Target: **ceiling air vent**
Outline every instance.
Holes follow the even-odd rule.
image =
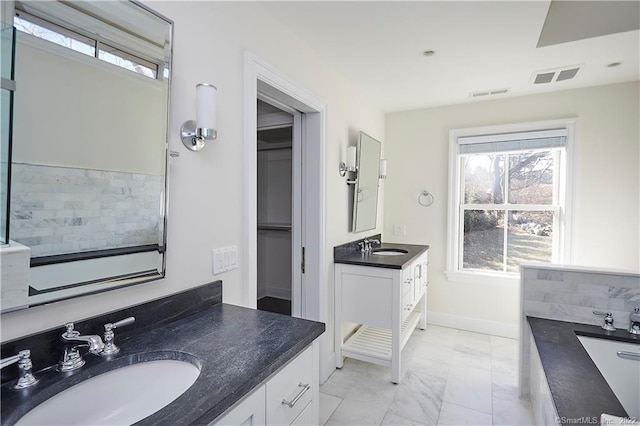
[[[510,89],[506,88],[501,88],[503,89],[484,90],[486,91],[470,92],[469,97],[473,98],[503,94],[508,93]]]
[[[569,66],[551,70],[547,70],[536,72],[532,75],[531,80],[533,84],[544,84],[554,82],[564,81],[572,79],[576,76],[581,67],[580,65],[572,65],[574,66]]]

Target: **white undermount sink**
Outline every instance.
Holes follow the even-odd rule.
[[[79,383],[48,399],[31,410],[15,424],[20,425],[40,425],[53,423],[63,425],[112,425],[131,424],[141,420],[158,411],[179,397],[195,382],[200,373],[200,369],[191,363],[175,360],[154,360],[126,366],[96,376]]]
[[[374,249],[372,252],[373,256],[374,255],[393,256],[404,255],[408,253],[408,251],[403,249],[388,248],[384,249],[385,248],[381,249]]]

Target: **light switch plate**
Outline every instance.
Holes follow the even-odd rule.
[[[217,248],[212,250],[212,261],[213,265],[212,270],[213,275],[228,271],[234,269],[238,269],[238,257],[237,253],[238,251],[237,246],[231,246],[227,247]]]
[[[394,225],[393,232],[394,235],[405,236],[406,236],[406,225],[404,224],[400,224],[402,225]]]

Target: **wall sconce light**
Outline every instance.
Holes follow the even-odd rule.
[[[349,177],[347,180],[347,184],[355,184],[357,181],[357,171],[356,160],[357,150],[356,146],[347,146],[347,161],[339,163],[339,172],[341,177],[345,177],[347,172],[352,172],[356,174],[353,179],[349,180]]]
[[[380,159],[379,164],[379,179],[386,179],[387,171],[387,160],[385,159]]]
[[[196,84],[196,120],[189,120],[184,122],[180,130],[182,142],[189,149],[193,151],[199,151],[205,146],[205,140],[212,140],[217,138],[216,119],[216,110],[217,88],[210,84],[204,83]]]

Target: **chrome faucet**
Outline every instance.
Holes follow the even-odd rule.
[[[639,335],[640,335],[640,309],[639,307],[635,307],[634,312],[630,313],[630,323],[628,331],[630,334]]]
[[[57,367],[57,371],[62,372],[72,371],[78,369],[84,365],[85,361],[81,356],[78,348],[82,346],[88,346],[91,353],[99,355],[105,347],[99,335],[81,335],[78,331],[74,330],[74,324],[70,322],[66,324],[66,332],[61,335],[61,339],[64,344],[64,349],[63,356]]]
[[[373,243],[380,245],[381,244],[379,240],[378,239],[374,239],[368,240],[370,239],[366,238],[362,241],[358,243],[361,249],[361,253],[363,254],[367,254],[371,253],[372,249],[372,243]]]
[[[16,355],[0,360],[0,368],[4,368],[17,362],[20,374],[19,378],[13,386],[13,389],[23,389],[35,385],[39,381],[32,373],[32,363],[30,357],[30,350],[22,350]]]
[[[114,340],[115,336],[113,330],[123,326],[129,325],[135,323],[135,317],[129,317],[122,320],[118,321],[114,323],[108,323],[104,325],[105,332],[104,335],[104,347],[100,354],[100,355],[105,357],[117,354],[120,349],[115,345]]]
[[[615,331],[616,329],[614,326],[614,320],[612,315],[613,314],[609,312],[593,311],[593,314],[596,315],[604,316],[604,321],[602,325],[601,324],[601,328],[607,331]]]

